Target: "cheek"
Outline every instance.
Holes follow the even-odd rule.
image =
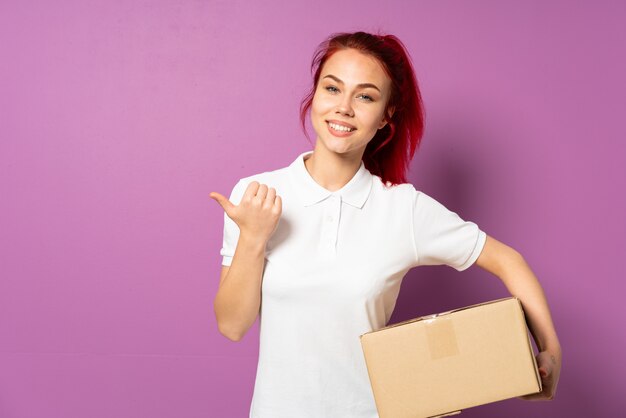
[[[382,121],[383,117],[383,112],[382,110],[378,110],[376,111],[368,112],[368,115],[366,116],[368,124],[372,125],[373,129],[378,129],[378,124]]]
[[[314,97],[312,103],[311,107],[311,111],[314,113],[318,113],[320,105],[319,100],[317,97]]]
[[[323,116],[327,113],[322,103],[319,99],[314,97],[311,107],[311,121],[312,125],[316,130],[320,127],[321,123],[320,121]]]
[[[333,107],[333,102],[332,98],[323,96],[318,94],[316,94],[313,99],[312,104],[312,110],[317,113],[321,113],[326,112]]]

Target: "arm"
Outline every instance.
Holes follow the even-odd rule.
[[[219,329],[222,334],[233,341],[239,341],[254,323],[260,311],[262,282],[265,263],[265,253],[268,240],[276,228],[282,212],[282,198],[276,194],[276,189],[252,180],[247,186],[243,196],[239,197],[243,184],[238,182],[230,196],[239,204],[237,206],[224,196],[216,192],[210,193],[210,197],[217,201],[225,211],[225,221],[230,220],[230,224],[225,223],[224,245],[230,248],[225,254],[231,254],[230,247],[235,247],[230,267],[223,266],[220,275],[220,284],[214,302],[214,309]]]
[[[223,266],[219,288],[214,301],[214,310],[220,332],[233,341],[239,341],[254,323],[260,310],[262,277],[264,266],[265,249],[266,243],[261,239],[242,234],[239,238],[231,266]]]
[[[537,356],[537,361],[543,384],[543,391],[537,394],[524,396],[523,399],[531,400],[540,399],[552,399],[556,391],[561,367],[561,347],[552,320],[546,297],[538,280],[520,253],[508,246],[487,235],[484,247],[476,263],[481,268],[497,276],[501,280],[512,295],[520,299],[524,309],[530,331],[540,352]]]

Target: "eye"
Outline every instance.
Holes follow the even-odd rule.
[[[335,87],[333,86],[328,86],[324,88],[326,89],[326,90],[330,92],[335,92],[339,90]]]
[[[372,97],[369,96],[365,94],[362,94],[358,97],[362,97],[367,101],[373,102],[373,101]]]

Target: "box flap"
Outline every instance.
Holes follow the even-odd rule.
[[[516,297],[513,296],[475,304],[439,313],[427,315],[415,318],[410,319],[400,322],[388,325],[384,327],[369,331],[360,335],[359,338],[360,338],[367,334],[384,330],[406,324],[425,320],[432,319],[453,313],[481,306],[499,302],[510,299],[520,300]],[[520,304],[521,307],[521,301]]]

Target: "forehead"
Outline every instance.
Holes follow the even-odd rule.
[[[347,84],[373,83],[382,88],[387,88],[391,81],[385,72],[378,60],[369,55],[364,54],[354,49],[339,50],[335,53],[327,60],[322,69],[321,73],[321,77],[330,74],[338,77]]]

